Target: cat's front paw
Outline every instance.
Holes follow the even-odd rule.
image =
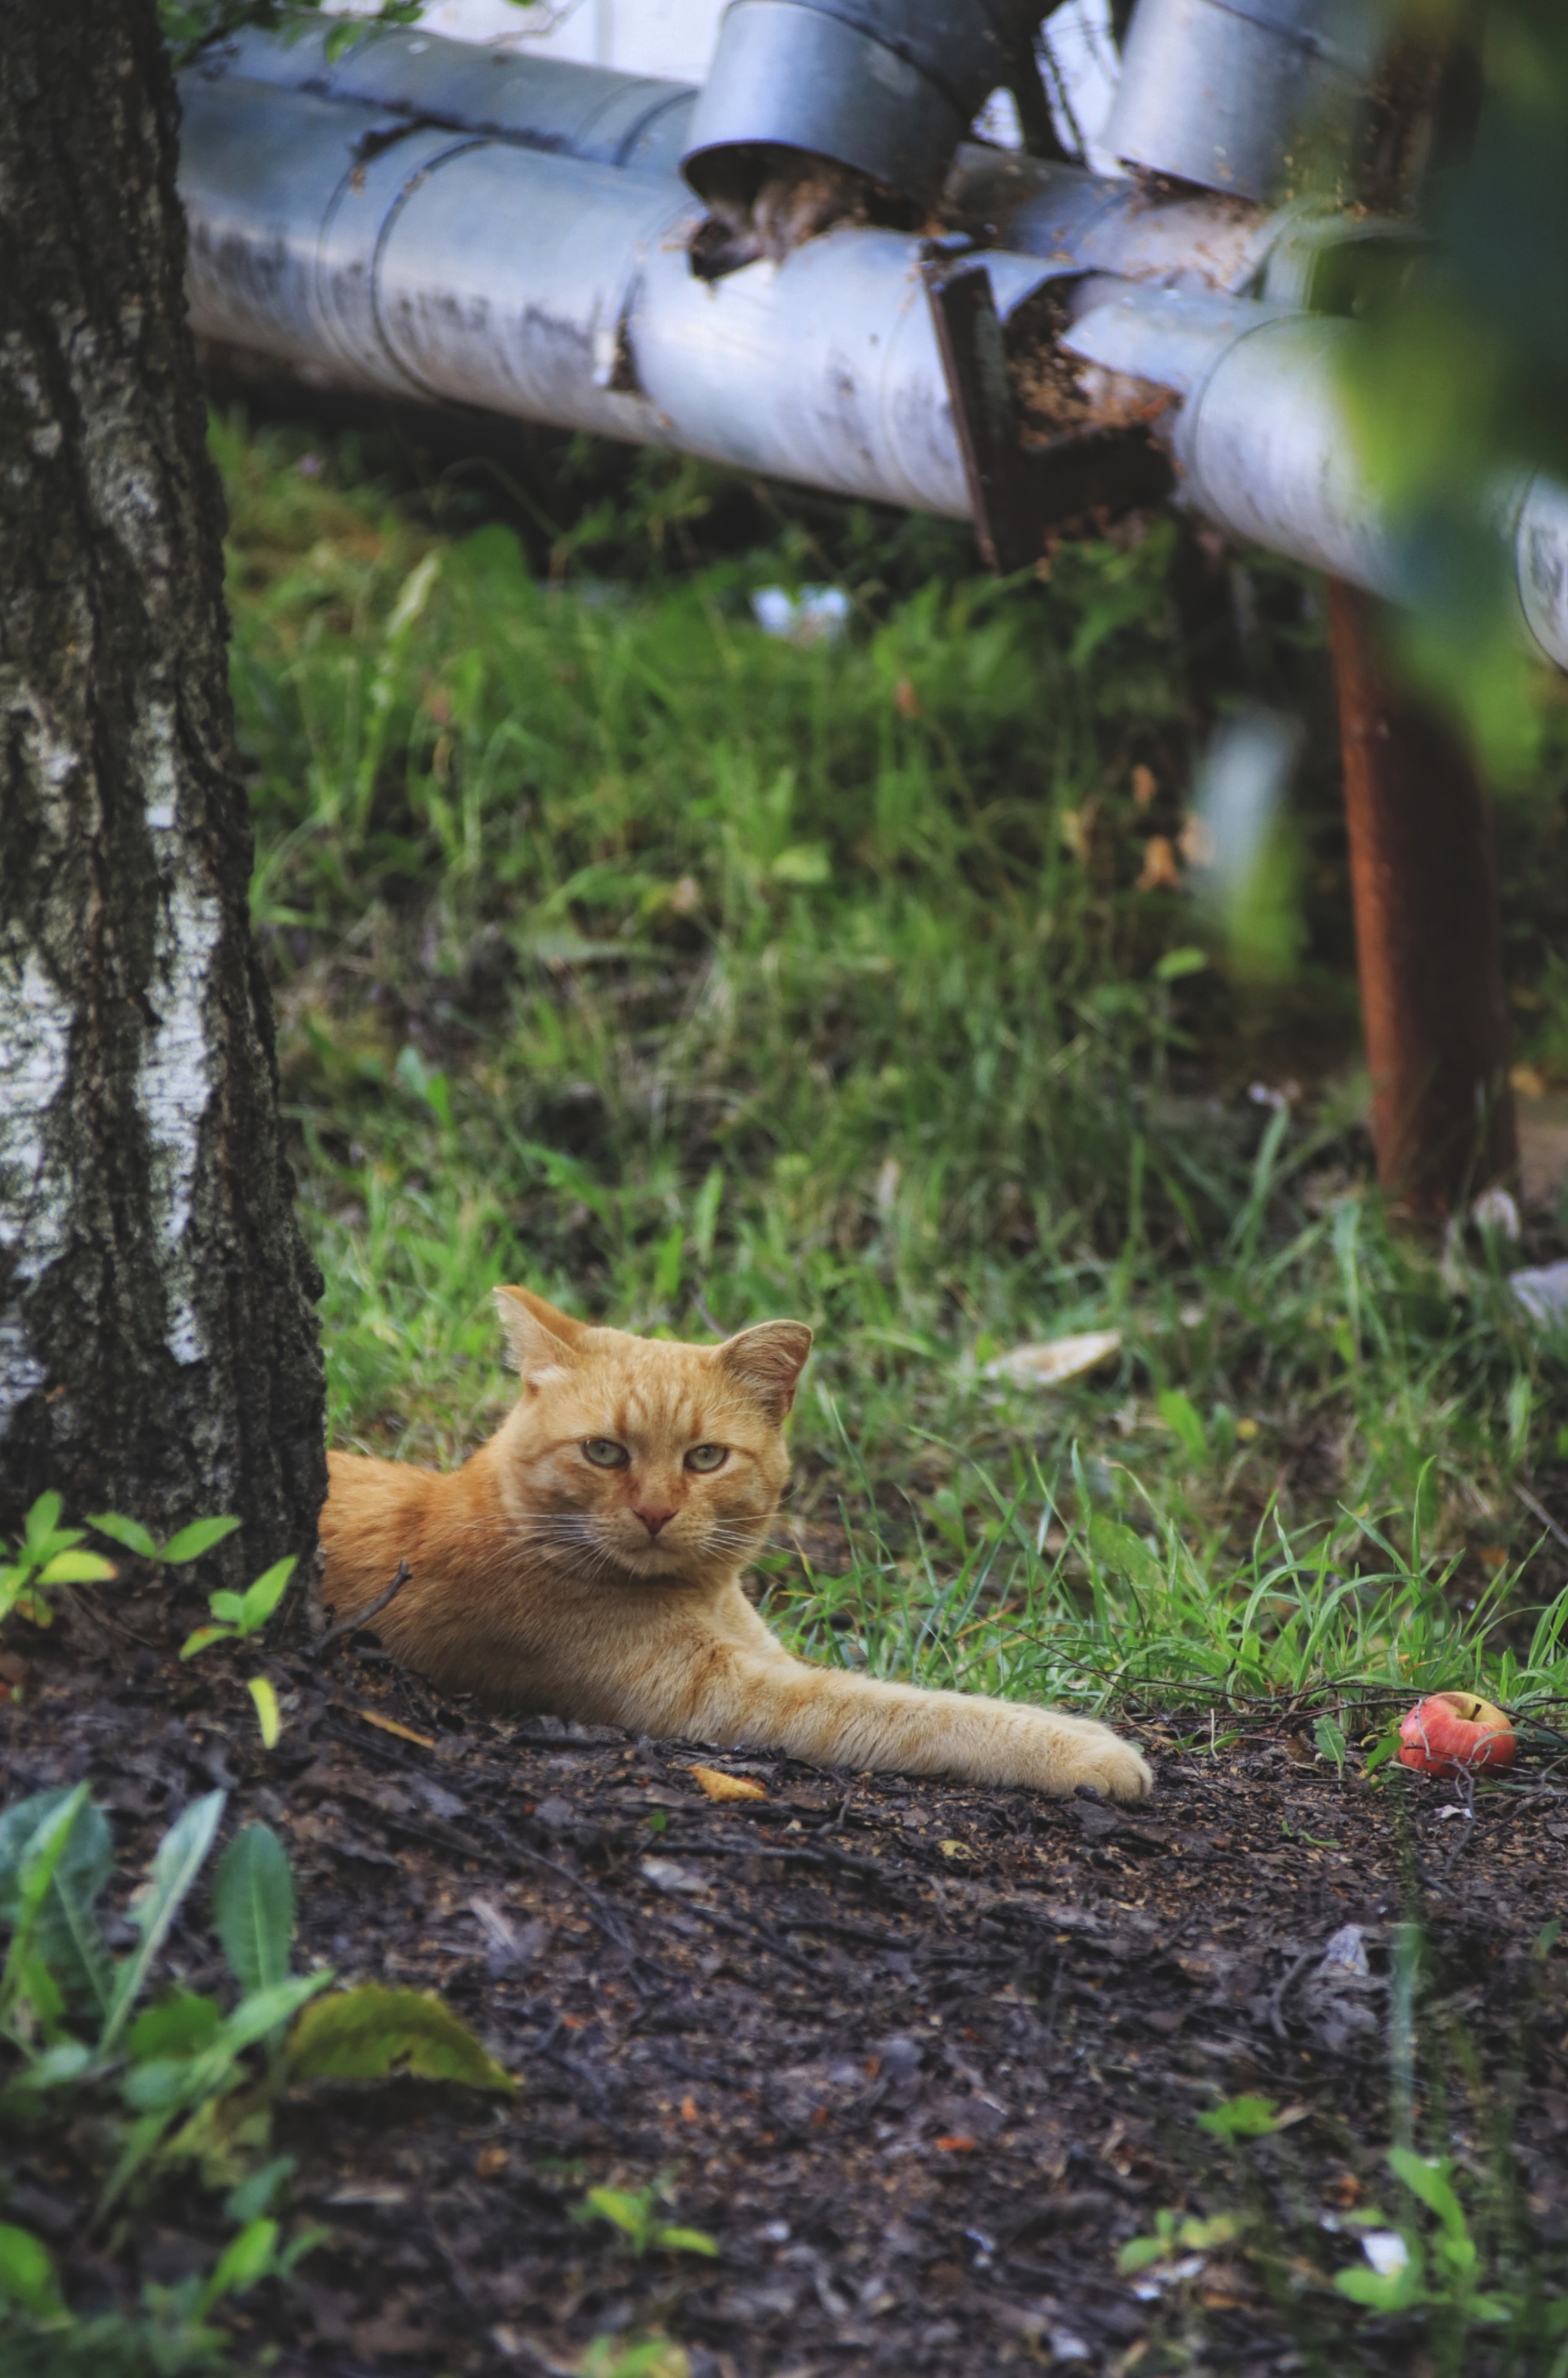
[[[1069,1795],[1083,1784],[1094,1788],[1108,1798],[1123,1803],[1143,1801],[1150,1796],[1154,1787],[1153,1771],[1140,1752],[1104,1725],[1095,1723],[1083,1725],[1064,1751],[1054,1789]]]

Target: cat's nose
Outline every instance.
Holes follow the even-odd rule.
[[[676,1515],[672,1509],[657,1510],[635,1507],[635,1515],[646,1528],[651,1537],[656,1539],[662,1529]]]

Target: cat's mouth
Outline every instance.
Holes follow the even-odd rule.
[[[634,1583],[668,1584],[685,1581],[689,1574],[689,1556],[673,1545],[665,1549],[651,1543],[645,1547],[633,1544],[617,1546],[616,1557],[624,1574]]]
[[[612,1557],[625,1580],[634,1585],[668,1588],[697,1583],[712,1574],[714,1565],[728,1566],[731,1558],[727,1548],[698,1537],[695,1541],[639,1543],[623,1540],[616,1544]]]

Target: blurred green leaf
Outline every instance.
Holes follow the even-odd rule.
[[[0,2296],[18,2305],[34,2318],[48,2323],[59,2323],[66,2317],[53,2256],[43,2242],[18,2227],[0,2222]]]
[[[288,2069],[293,2079],[382,2077],[396,2070],[508,2095],[516,2095],[517,2084],[484,2049],[470,2030],[433,1995],[366,1984],[319,2001],[301,2016],[288,2040]]]
[[[102,1513],[89,1517],[88,1526],[111,1538],[139,1557],[151,1562],[158,1557],[158,1549],[154,1539],[142,1524],[134,1519],[116,1513]]]
[[[151,1964],[205,1860],[226,1802],[226,1793],[218,1789],[194,1801],[163,1835],[154,1854],[149,1883],[130,1910],[141,1940],[135,1952],[116,1968],[113,1998],[99,2043],[101,2054],[108,2055],[126,2026]]]
[[[160,1556],[164,1562],[177,1565],[192,1562],[225,1540],[240,1527],[242,1521],[230,1515],[196,1520],[175,1533],[163,1547]]]
[[[1280,2127],[1275,2101],[1264,2096],[1243,2094],[1197,2116],[1199,2127],[1217,2136],[1229,2140],[1267,2136]]]
[[[216,1869],[213,1891],[213,1922],[231,1969],[247,1992],[269,1987],[288,1977],[296,1917],[295,1893],[288,1856],[275,1832],[263,1822],[250,1822],[240,1828],[223,1853]]]

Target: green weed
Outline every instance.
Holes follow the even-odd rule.
[[[174,2372],[220,2367],[229,2341],[209,2317],[221,2301],[267,2279],[282,2279],[326,2233],[306,2228],[284,2243],[275,2207],[293,2168],[290,2158],[268,2158],[273,2107],[282,2093],[324,2078],[378,2077],[398,2069],[510,2095],[516,2085],[437,1999],[368,1986],[330,1993],[330,1969],[294,1975],[295,1890],[283,1845],[264,1823],[242,1826],[216,1865],[211,1921],[239,1994],[227,2012],[215,1997],[181,1988],[143,2005],[157,1961],[209,1856],[226,1803],[221,1790],[193,1802],[162,1838],[131,1915],[137,1944],[119,1959],[109,1950],[99,1906],[114,1868],[110,1827],[84,1784],[39,1793],[0,1812],[0,1931],[10,1935],[0,1979],[0,2126],[30,2132],[42,2122],[96,2142],[96,2226],[176,2166],[193,2167],[239,2227],[210,2269],[171,2288],[147,2288],[138,2310],[82,2316],[68,2306],[50,2249],[17,2225],[0,2225],[0,2346],[7,2371]]]
[[[572,2217],[584,2221],[603,2220],[626,2238],[634,2255],[640,2259],[652,2249],[712,2256],[719,2252],[715,2241],[706,2233],[666,2222],[661,2208],[669,2197],[668,2175],[634,2192],[600,2185],[590,2190]]]

